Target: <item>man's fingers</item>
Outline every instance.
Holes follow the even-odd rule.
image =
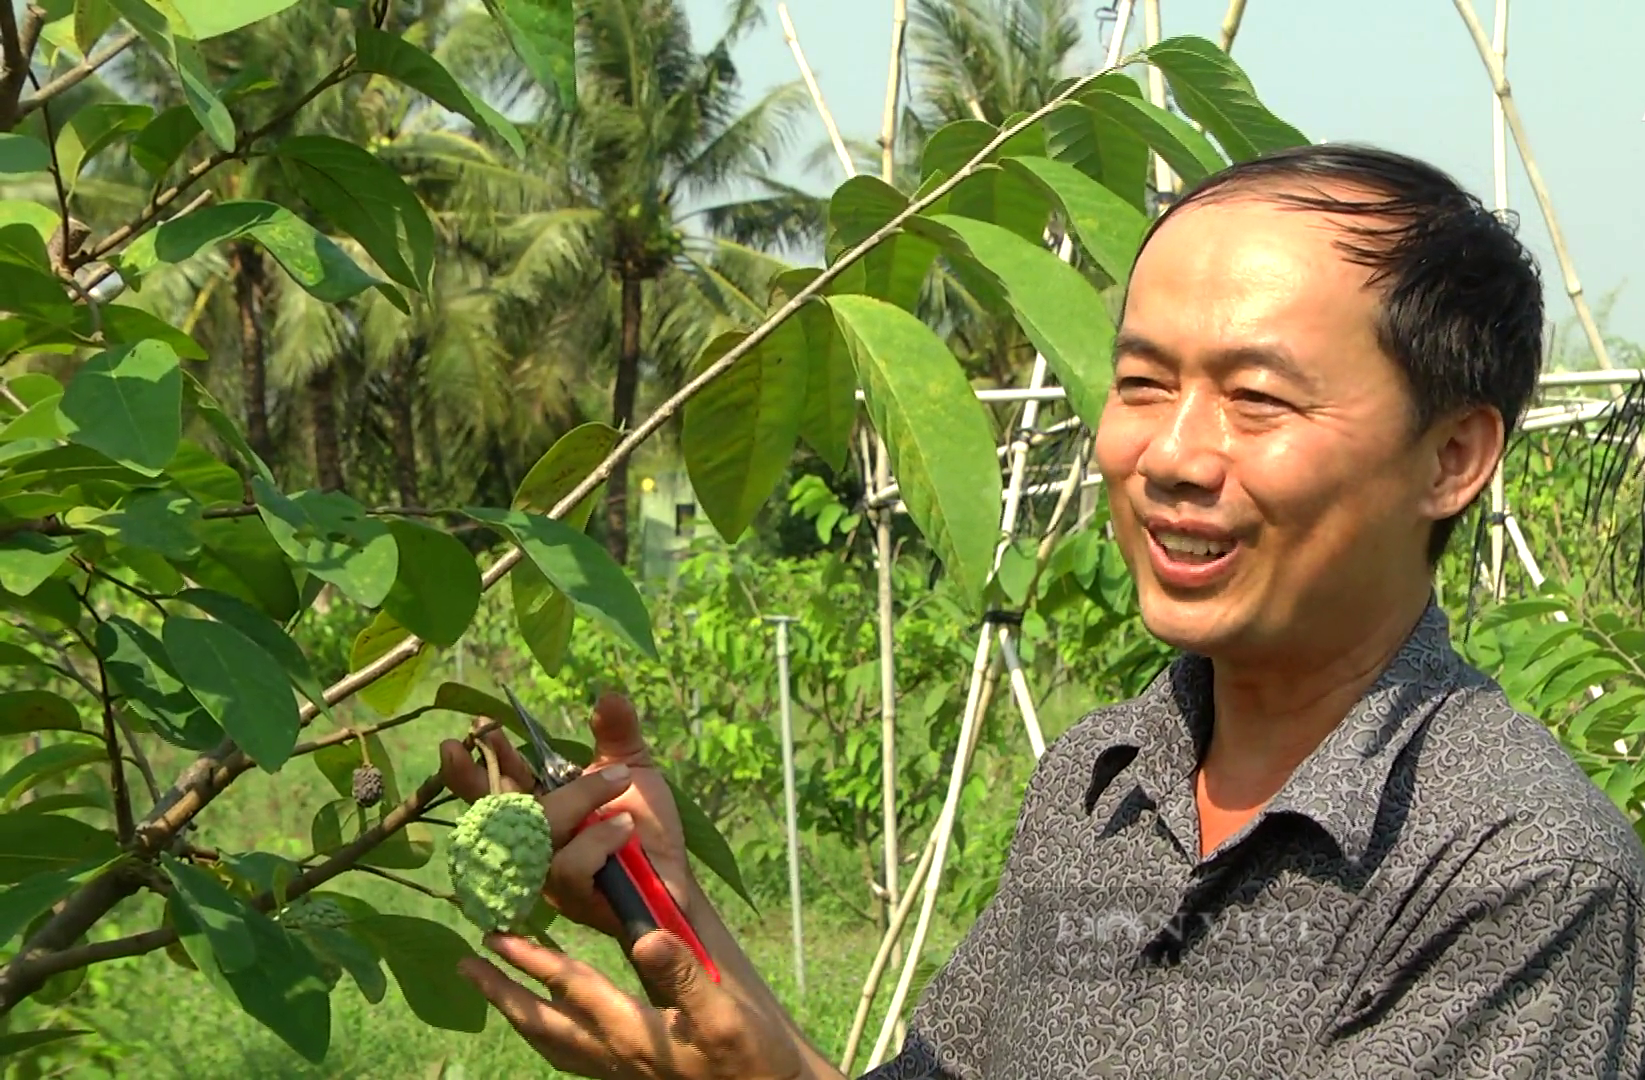
[[[590,891],[593,877],[605,864],[606,860],[622,846],[634,831],[632,817],[625,812],[592,825],[564,844],[558,844],[549,869],[549,883],[557,894],[581,895]]]
[[[597,1039],[563,1008],[540,997],[514,981],[489,961],[477,957],[462,961],[458,971],[471,981],[517,1032],[535,1046],[556,1068],[579,1071],[603,1056],[604,1050]]]
[[[511,742],[505,730],[496,730],[485,736],[487,744],[494,750],[498,759],[499,771],[506,781],[514,781],[512,790],[531,791],[535,785],[535,776],[532,767]]]
[[[627,766],[611,766],[596,772],[588,773],[543,797],[542,801],[550,826],[554,846],[557,851],[570,842],[573,834],[584,820],[606,803],[629,788],[631,781]]]
[[[708,998],[717,988],[687,944],[679,937],[665,930],[656,930],[639,939],[631,951],[633,965],[652,998],[653,1004],[660,1008],[677,1008],[689,1016],[696,1017],[707,1003]]]
[[[594,737],[596,765],[612,762],[621,762],[636,766],[652,764],[648,746],[643,736],[637,714],[632,704],[621,695],[608,692],[601,695],[595,706],[590,722],[590,728]]]
[[[488,793],[488,782],[485,768],[477,763],[459,740],[445,740],[439,746],[439,769],[441,777],[447,788],[460,798],[471,804]]]

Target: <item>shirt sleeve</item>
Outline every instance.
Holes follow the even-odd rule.
[[[1497,1080],[1512,1077],[1645,1077],[1645,996],[1639,896],[1614,870],[1589,862],[1544,862],[1486,880],[1454,881],[1360,982],[1324,1043],[1311,1076],[1341,1078],[1421,1078],[1425,1080]]]

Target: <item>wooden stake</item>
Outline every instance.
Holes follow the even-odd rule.
[[[1246,0],[1229,0],[1229,5],[1221,29],[1221,48],[1226,54],[1231,54],[1233,44],[1239,30],[1246,6]]]

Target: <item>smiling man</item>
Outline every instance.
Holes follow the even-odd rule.
[[[1114,383],[1096,438],[1116,539],[1135,578],[1146,628],[1182,654],[1139,698],[1092,712],[1048,749],[1029,784],[998,894],[920,1000],[899,1055],[870,1074],[876,1080],[1066,1080],[1070,1078],[1638,1077],[1645,1074],[1641,901],[1645,858],[1631,827],[1536,720],[1516,713],[1497,686],[1458,657],[1431,591],[1432,569],[1459,517],[1484,487],[1536,384],[1544,322],[1538,273],[1510,230],[1440,172],[1398,155],[1337,145],[1302,148],[1231,167],[1186,196],[1156,222],[1135,265],[1116,343]],[[550,1061],[585,1076],[763,1079],[838,1076],[785,1015],[689,876],[677,814],[648,758],[631,708],[607,699],[593,722],[604,769],[545,799],[558,846],[548,892],[571,917],[610,929],[611,917],[589,889],[593,870],[636,828],[723,972],[713,984],[672,937],[651,934],[634,952],[662,1007],[630,1000],[585,965],[517,941],[494,941],[499,956],[549,986],[547,1002],[483,963],[467,972]],[[444,749],[448,782],[470,798],[485,790],[479,769],[452,743]],[[570,838],[569,828],[602,802],[631,815]]]

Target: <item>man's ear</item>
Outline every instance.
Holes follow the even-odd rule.
[[[1424,502],[1424,511],[1435,520],[1442,520],[1460,514],[1471,504],[1489,481],[1504,450],[1506,432],[1500,413],[1492,406],[1480,405],[1454,414],[1437,422],[1424,441],[1431,455],[1430,479]]]

